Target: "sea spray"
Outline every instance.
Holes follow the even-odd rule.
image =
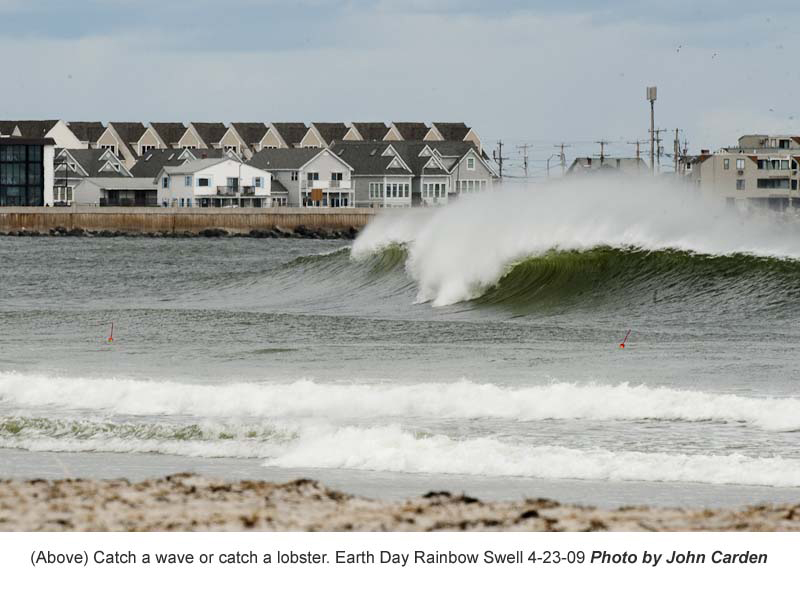
[[[738,213],[725,207],[721,201],[704,200],[682,185],[655,181],[592,178],[585,180],[549,184],[529,189],[505,187],[497,191],[465,197],[455,204],[433,212],[413,213],[407,218],[396,212],[374,221],[359,237],[353,247],[353,256],[357,259],[390,243],[405,242],[410,250],[407,269],[418,285],[418,300],[443,305],[474,298],[496,283],[515,262],[553,250],[588,250],[599,246],[625,249],[631,247],[647,251],[668,249],[714,255],[744,253],[767,257],[800,258],[800,233],[796,223],[784,223],[765,218],[742,219]]]

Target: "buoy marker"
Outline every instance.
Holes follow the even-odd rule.
[[[108,343],[113,343],[113,335],[114,325],[112,321],[111,325],[110,334],[107,340]]]
[[[631,332],[631,329],[629,329],[626,334],[623,340],[619,345],[620,350],[621,349],[624,349],[628,338]]]

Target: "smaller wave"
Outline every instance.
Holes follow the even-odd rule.
[[[435,419],[471,419],[492,418],[518,421],[559,420],[656,420],[743,422],[766,430],[781,431],[800,430],[800,398],[752,397],[641,385],[555,382],[543,385],[514,387],[475,383],[467,380],[445,383],[402,384],[398,383],[318,383],[308,380],[285,383],[239,383],[204,385],[171,382],[53,377],[0,372],[0,401],[13,407],[86,409],[129,415],[176,415],[210,417],[291,418],[314,417],[346,421],[357,419],[421,417]]]
[[[345,427],[325,435],[297,438],[284,453],[265,461],[265,466],[292,468],[331,468],[415,473],[432,473],[558,479],[607,480],[611,481],[686,482],[784,487],[800,487],[800,460],[777,458],[755,458],[738,454],[724,455],[697,455],[610,451],[601,449],[583,450],[556,446],[531,446],[511,444],[488,438],[456,440],[443,435],[419,436],[403,430],[398,426],[369,428]]]

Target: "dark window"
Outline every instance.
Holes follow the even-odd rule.
[[[757,187],[760,189],[789,189],[790,184],[788,178],[771,178],[767,179],[757,179]]]
[[[0,145],[0,206],[44,206],[44,192],[43,147],[39,145],[21,145]]]
[[[198,177],[198,186],[203,187],[209,187],[209,178]]]

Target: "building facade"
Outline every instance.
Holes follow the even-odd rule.
[[[0,139],[0,206],[53,206],[54,157],[55,141],[51,138],[33,138],[9,137]]]

